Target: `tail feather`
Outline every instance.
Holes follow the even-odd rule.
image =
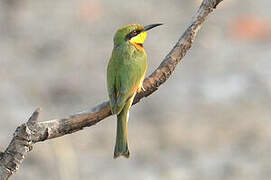
[[[114,153],[114,158],[116,158],[120,156],[124,156],[124,157],[128,158],[130,153],[129,154],[128,142],[127,125],[129,109],[127,109],[126,104],[125,106],[121,112],[117,116],[117,132],[115,148]]]
[[[116,142],[114,152],[114,158],[116,158],[120,156],[125,156],[123,157],[129,158],[130,152],[129,153],[128,140],[128,134],[127,129],[129,114],[129,110],[133,101],[134,95],[127,101],[127,102],[120,113],[117,116],[117,131]]]

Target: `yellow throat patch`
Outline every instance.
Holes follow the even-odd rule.
[[[142,32],[136,36],[132,37],[130,40],[131,43],[136,44],[143,44],[147,36],[147,32],[145,31]]]

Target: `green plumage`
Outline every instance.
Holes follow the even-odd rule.
[[[117,31],[114,37],[114,46],[110,60],[107,69],[107,85],[110,102],[111,109],[112,113],[117,115],[117,132],[115,148],[114,157],[115,158],[121,155],[129,157],[128,141],[127,132],[127,126],[129,111],[135,95],[137,91],[141,90],[142,83],[146,72],[147,66],[147,56],[143,48],[134,44],[127,39],[127,34],[128,34],[135,30],[143,30],[143,26],[134,24],[132,25],[124,26]]]

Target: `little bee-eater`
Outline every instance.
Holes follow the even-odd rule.
[[[114,46],[110,60],[107,69],[107,86],[110,102],[111,110],[112,114],[117,114],[117,131],[115,147],[114,152],[114,158],[121,156],[128,158],[130,153],[128,148],[127,125],[129,114],[129,110],[135,96],[137,92],[140,92],[142,88],[142,84],[146,73],[147,67],[147,55],[143,47],[143,44],[145,40],[147,35],[147,31],[153,28],[163,24],[152,24],[147,26],[143,26],[138,24],[131,24],[122,27],[118,29],[114,36]]]

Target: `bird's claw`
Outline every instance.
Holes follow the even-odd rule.
[[[146,91],[142,85],[141,90],[143,92],[145,92]]]

